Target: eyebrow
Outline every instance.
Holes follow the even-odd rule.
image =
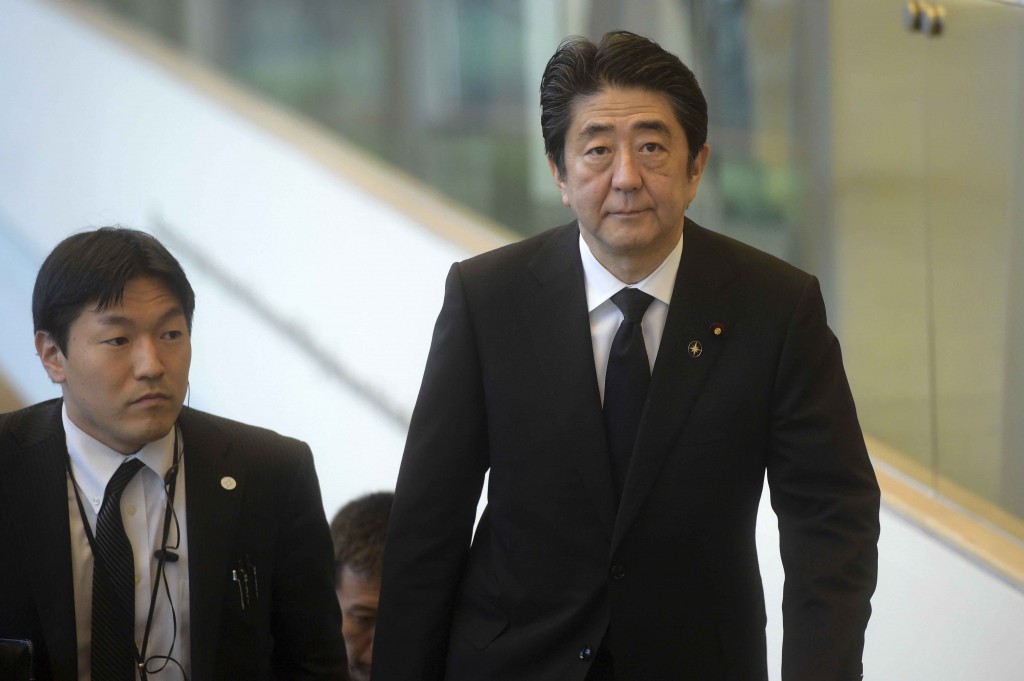
[[[634,122],[630,127],[630,131],[645,130],[661,133],[671,137],[671,133],[668,127],[663,121],[655,119],[648,119]],[[587,141],[599,135],[612,131],[613,125],[606,123],[587,123],[580,131],[576,137],[582,141]]]
[[[635,123],[631,128],[633,130],[648,130],[661,133],[671,137],[671,132],[667,125],[662,120],[642,120]]]
[[[123,315],[111,313],[105,314],[101,312],[98,321],[101,326],[134,326],[134,320]],[[168,309],[159,319],[158,322],[164,322],[179,315],[184,316],[184,310],[178,305]]]
[[[612,125],[608,124],[589,123],[581,129],[577,136],[582,141],[586,141],[601,134],[602,134],[612,131]]]

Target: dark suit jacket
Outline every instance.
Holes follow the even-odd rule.
[[[621,502],[615,498],[596,379],[576,223],[455,265],[451,269],[402,463],[385,555],[382,599],[375,641],[374,681],[583,679],[608,628],[618,679],[765,680],[765,608],[755,546],[755,521],[766,470],[779,523],[785,569],[783,678],[787,681],[855,680],[860,675],[863,638],[876,578],[879,493],[856,416],[836,339],[828,327],[817,280],[781,261],[687,221],[681,264]],[[478,496],[488,468],[487,508],[470,543]],[[698,357],[687,351],[692,340],[703,346]]]
[[[338,605],[333,589],[333,552],[311,453],[304,443],[267,431],[185,408],[179,420],[184,440],[189,559],[192,677],[196,681],[232,679],[341,679],[345,675]],[[66,447],[59,399],[0,416],[0,638],[30,639],[35,643],[36,679],[76,680],[78,672],[67,493]],[[261,596],[243,610],[231,570],[247,556],[256,568]],[[221,478],[231,475],[238,484],[232,491],[222,488]]]

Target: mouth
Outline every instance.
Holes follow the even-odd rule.
[[[148,393],[131,402],[132,405],[150,406],[167,403],[171,398],[163,393]]]
[[[623,218],[629,218],[634,217],[646,212],[646,209],[623,209],[625,210],[612,211],[609,213],[613,216]]]

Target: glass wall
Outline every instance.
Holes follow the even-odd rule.
[[[944,2],[945,15],[937,35],[927,35],[927,16],[920,30],[909,30],[899,14],[877,3],[834,3],[833,26],[842,27],[833,40],[835,108],[835,232],[843,242],[837,253],[848,364],[867,429],[906,455],[904,469],[930,482],[943,493],[1024,536],[1021,524],[1001,512],[1024,516],[1024,375],[1019,355],[1022,338],[1022,239],[1024,235],[1024,126],[1021,122],[1024,51],[1024,8],[983,0]]]
[[[597,37],[611,28],[625,27],[651,36],[689,61],[703,83],[713,112],[714,156],[699,216],[720,229],[735,230],[774,250],[787,248],[786,232],[795,215],[797,176],[787,138],[792,124],[793,0],[666,0],[631,3],[532,0],[179,0],[95,0],[223,70],[258,91],[292,107],[475,210],[521,233],[535,233],[569,219],[548,174],[539,126],[538,85],[543,66],[563,36],[574,33]]]
[[[90,0],[139,23],[265,95],[286,104],[474,210],[526,235],[570,219],[549,177],[539,128],[538,83],[545,62],[565,34],[597,36],[619,26],[649,35],[694,67],[710,103],[712,156],[692,218],[785,258],[820,275],[833,325],[840,337],[865,430],[889,462],[1024,538],[1024,361],[1014,349],[1024,342],[1024,129],[1020,122],[1024,98],[1024,8],[992,0],[947,0],[938,35],[927,35],[904,17],[906,3],[889,0],[802,2],[798,0],[202,0]]]

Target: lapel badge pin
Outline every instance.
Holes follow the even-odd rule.
[[[236,481],[233,477],[229,476],[225,476],[220,481],[222,488],[229,491],[235,489],[237,485]]]
[[[702,352],[702,346],[700,342],[696,340],[690,342],[687,349],[689,353],[692,357],[696,358],[700,356]]]
[[[720,322],[715,322],[710,325],[709,329],[712,335],[717,337],[723,335],[724,331],[724,327]]]

